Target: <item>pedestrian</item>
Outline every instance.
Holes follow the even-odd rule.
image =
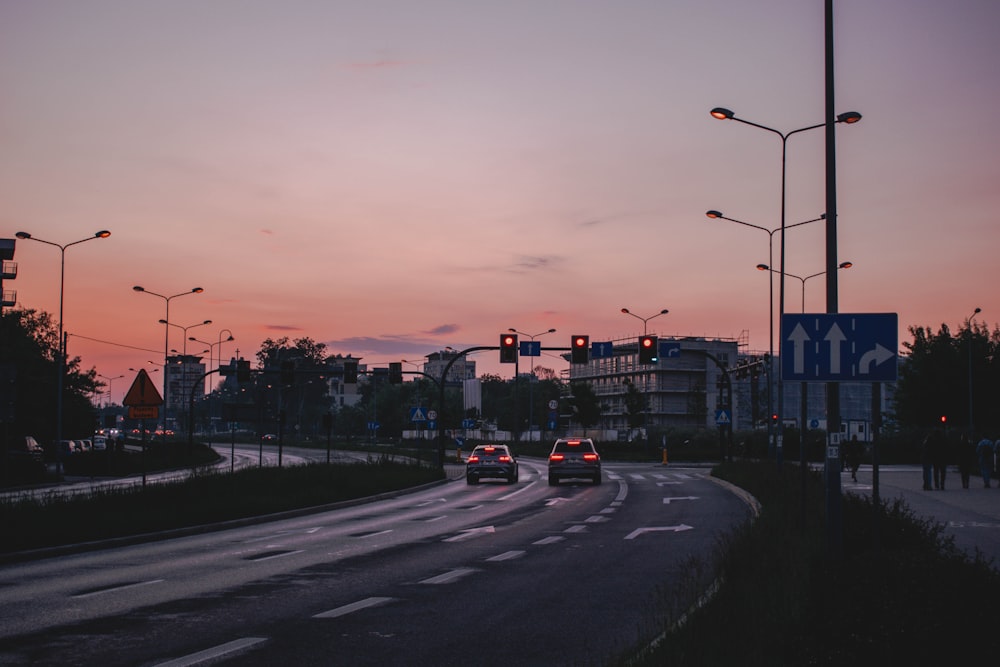
[[[934,483],[935,490],[945,490],[945,480],[948,461],[948,442],[947,437],[944,432],[939,429],[935,429],[931,434],[933,437],[930,444],[930,455],[932,460]]]
[[[993,468],[994,450],[995,445],[990,439],[984,436],[979,442],[976,447],[976,451],[979,460],[980,470],[985,488],[991,488],[991,483],[990,476]]]
[[[857,435],[853,435],[851,439],[847,444],[845,448],[845,457],[848,469],[851,471],[853,481],[857,483],[857,472],[860,466],[862,456],[861,443],[857,440]]]
[[[923,490],[927,491],[932,490],[932,464],[933,460],[932,455],[932,447],[931,443],[934,430],[926,435],[921,444],[921,457],[923,484]]]
[[[976,463],[977,458],[976,449],[969,433],[963,433],[960,440],[957,454],[959,470],[963,489],[969,489],[971,473]]]

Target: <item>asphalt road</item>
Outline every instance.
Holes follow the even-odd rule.
[[[709,478],[707,469],[664,468],[658,465],[607,465],[603,485],[571,482],[549,487],[543,463],[523,460],[519,484],[487,483],[468,487],[461,478],[393,498],[290,519],[163,541],[0,566],[0,665],[195,665],[225,659],[240,665],[468,665],[528,665],[601,664],[616,653],[654,636],[659,628],[653,609],[663,595],[683,608],[711,583],[692,563],[705,563],[718,553],[721,537],[752,514],[745,495]]]

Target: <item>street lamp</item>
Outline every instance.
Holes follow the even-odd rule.
[[[786,203],[787,143],[789,137],[802,132],[826,126],[826,123],[815,124],[785,133],[770,127],[737,117],[733,111],[722,107],[717,107],[712,109],[710,113],[714,118],[722,120],[732,120],[773,133],[781,139],[782,148],[781,155],[781,195],[780,218],[781,239],[780,248],[779,311],[779,318],[784,315],[785,277],[785,255]],[[839,114],[834,122],[838,123],[853,124],[861,120],[861,114],[854,111]],[[778,422],[780,427],[783,408],[783,385],[780,373],[778,379]],[[776,460],[779,465],[782,461],[781,440],[779,435],[776,451]],[[779,339],[779,356],[781,353],[782,343]]]
[[[97,377],[101,378],[107,381],[108,385],[108,398],[105,407],[109,405],[112,400],[112,383],[114,380],[124,378],[124,375],[121,375],[113,377],[109,377],[98,373]]]
[[[809,279],[827,274],[827,270],[802,277],[786,272],[786,276],[800,280],[802,288],[802,308],[801,312],[805,314],[805,284]],[[759,264],[755,267],[761,271],[769,271],[773,274],[779,272],[775,269],[771,268],[766,264]],[[853,263],[849,261],[844,261],[838,265],[837,269],[848,269],[852,267]]]
[[[188,337],[187,340],[201,343],[209,346],[210,362],[214,359],[214,347],[219,345],[218,356],[218,361],[216,368],[221,368],[221,344],[224,342],[230,342],[236,340],[229,329],[224,329],[219,332],[218,342],[213,343],[201,340],[200,340],[193,336]],[[229,333],[228,337],[224,341],[222,337],[223,333]]]
[[[771,452],[776,449],[774,439],[774,425],[771,417],[774,413],[774,394],[772,380],[773,376],[772,367],[774,356],[774,331],[773,272],[769,279],[769,331],[768,362],[766,368],[768,388],[768,413],[767,422],[769,447]],[[782,231],[782,227],[770,229],[740,220],[728,217],[716,210],[710,210],[705,213],[708,218],[725,220],[763,231],[769,235],[769,262],[767,266],[773,266],[773,242],[775,233]],[[813,219],[784,226],[784,230],[824,220],[826,216],[822,215]]]
[[[972,442],[975,436],[974,429],[973,392],[973,363],[972,346],[973,342],[972,329],[972,321],[975,316],[981,312],[981,307],[976,307],[968,319],[968,335],[969,361],[968,384],[969,406],[969,424],[968,429],[970,442]]]
[[[533,425],[533,388],[534,368],[532,366],[529,381],[529,439],[533,440],[532,431]],[[537,337],[543,335],[556,332],[556,328],[551,328],[545,331],[534,334],[529,334],[519,331],[514,328],[508,328],[509,332],[524,336],[528,338],[532,341]],[[518,380],[518,361],[520,354],[515,357],[515,391],[516,391]],[[515,395],[515,411],[517,402]]]
[[[644,337],[647,333],[647,325],[648,321],[657,317],[666,314],[670,311],[667,309],[663,309],[659,312],[655,314],[645,318],[639,316],[633,313],[627,308],[621,308],[621,313],[629,315],[638,319],[642,321],[644,326],[643,333]]]
[[[56,247],[60,249],[61,258],[58,335],[57,390],[56,446],[57,458],[57,473],[62,474],[61,443],[62,439],[63,405],[63,389],[65,366],[65,348],[63,314],[65,275],[65,252],[68,247],[92,240],[110,237],[111,232],[107,230],[100,230],[92,236],[63,245],[34,237],[29,233],[20,230],[14,235],[18,238],[24,240],[31,240]]]
[[[189,294],[197,294],[205,291],[200,287],[195,287],[188,291],[167,296],[150,291],[139,285],[133,287],[134,291],[148,294],[164,299],[166,306],[165,318],[159,321],[165,324],[164,362],[164,368],[167,369],[169,348],[169,315],[170,301],[174,298]],[[163,388],[164,410],[164,424],[166,424],[167,412],[169,408],[168,375],[167,370],[164,370]]]

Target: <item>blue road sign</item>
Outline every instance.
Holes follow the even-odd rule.
[[[729,410],[721,409],[716,411],[716,424],[720,426],[732,424],[732,419]]]
[[[520,356],[541,356],[541,341],[521,341],[519,344],[519,352]]]
[[[591,347],[591,358],[597,359],[598,358],[612,358],[614,350],[613,342],[592,342]]]
[[[781,378],[786,381],[853,382],[877,382],[897,380],[898,316],[894,313],[856,314],[786,314],[782,318]]]
[[[427,421],[427,417],[426,410],[421,407],[410,407],[410,421],[414,422],[418,422]]]
[[[679,358],[681,353],[681,345],[679,342],[659,340],[658,345],[658,351],[659,359],[666,359]]]

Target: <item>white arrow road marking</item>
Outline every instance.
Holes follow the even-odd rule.
[[[654,527],[646,527],[637,529],[633,531],[623,539],[632,540],[646,533],[653,532],[683,532],[694,528],[685,524],[681,524],[676,526]]]
[[[388,597],[370,597],[365,599],[314,615],[313,618],[335,618],[364,609],[383,605],[395,599]]]
[[[447,572],[421,581],[418,583],[431,585],[442,584],[448,584],[476,572],[476,570],[472,568],[458,568]]]
[[[872,365],[877,366],[895,357],[894,353],[877,342],[875,348],[863,354],[858,364],[858,370],[859,374],[869,374],[872,369]]]
[[[458,535],[442,540],[445,542],[460,542],[487,534],[491,534],[495,532],[495,528],[492,526],[488,526],[484,527],[463,530]]]
[[[830,374],[837,375],[841,374],[841,344],[848,339],[835,321],[824,339],[830,343]]]
[[[810,338],[808,332],[803,328],[801,323],[797,323],[796,326],[788,337],[792,344],[793,350],[793,370],[794,374],[803,374],[805,370],[805,355],[806,343]]]
[[[548,499],[545,503],[546,506],[552,506],[561,502],[568,502],[569,500],[568,498],[559,497],[553,498]]]
[[[669,504],[673,501],[678,500],[696,500],[700,498],[698,497],[687,496],[689,497],[663,497],[663,504]]]

